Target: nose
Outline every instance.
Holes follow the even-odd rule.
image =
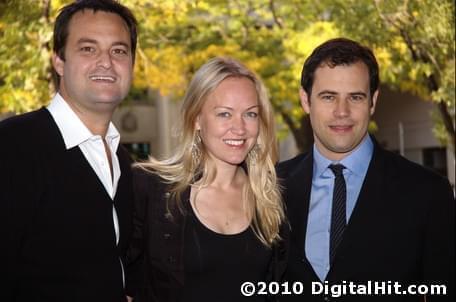
[[[112,59],[110,53],[106,51],[102,51],[104,52],[101,52],[98,58],[97,65],[106,69],[109,69],[112,65]]]
[[[232,122],[231,129],[232,133],[233,133],[237,135],[241,135],[245,134],[246,130],[245,126],[245,122],[243,118],[244,117],[238,116],[237,117],[233,117]]]
[[[349,101],[345,99],[338,99],[335,106],[334,111],[334,115],[337,117],[345,117],[349,116],[350,110],[349,106]]]

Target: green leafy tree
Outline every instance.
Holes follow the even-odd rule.
[[[454,6],[451,1],[399,0],[390,1],[356,0],[289,1],[259,0],[240,1],[157,1],[147,9],[142,10],[142,17],[150,23],[147,27],[147,38],[141,46],[147,52],[144,57],[149,63],[148,84],[166,94],[171,91],[179,97],[192,73],[208,58],[215,55],[230,55],[240,59],[259,73],[266,83],[284,135],[289,129],[293,135],[300,150],[306,149],[311,141],[308,117],[303,114],[298,100],[299,77],[304,60],[317,45],[330,38],[342,35],[358,40],[374,49],[381,66],[381,78],[388,86],[417,94],[423,99],[435,101],[443,123],[437,129],[445,129],[445,136],[450,145],[454,140]]]
[[[322,4],[330,19],[344,33],[373,47],[380,59],[382,76],[383,81],[391,87],[416,94],[423,99],[434,102],[440,116],[440,121],[435,130],[439,133],[438,137],[446,144],[454,148],[455,140],[455,12],[454,1],[450,0],[324,0]]]
[[[327,39],[339,35],[332,23],[318,20],[311,12],[309,3],[304,1],[166,1],[147,2],[138,0],[134,2],[133,7],[143,7],[136,13],[142,27],[139,72],[136,77],[138,86],[149,87],[159,90],[161,94],[171,94],[176,98],[181,97],[190,78],[197,68],[212,56],[228,55],[239,59],[261,76],[269,89],[271,100],[276,111],[280,127],[279,136],[284,136],[291,130],[299,149],[305,149],[310,143],[312,138],[307,118],[300,107],[298,94],[300,70],[304,59],[315,46]]]
[[[447,141],[454,144],[454,4],[448,0],[433,1],[429,0],[318,0],[181,0],[126,0],[121,2],[132,8],[139,21],[140,32],[135,75],[131,97],[146,98],[151,89],[175,99],[181,98],[192,75],[206,60],[214,56],[226,55],[238,58],[262,77],[268,88],[280,127],[279,135],[282,137],[291,131],[300,150],[306,149],[312,141],[308,118],[300,107],[298,94],[301,68],[304,61],[315,47],[327,39],[342,35],[356,39],[372,47],[380,62],[383,82],[390,86],[414,93],[437,104],[442,122],[439,129],[445,129]],[[48,101],[54,90],[50,83],[50,45],[53,19],[58,8],[70,1],[44,0],[40,1],[25,0],[21,1],[4,1],[0,3],[0,112],[11,111],[23,112],[39,106]]]
[[[53,88],[51,83],[50,62],[51,49],[49,42],[51,38],[51,16],[52,10],[50,1],[12,1],[8,0],[0,2],[0,113],[9,111],[16,112],[22,112],[29,111],[42,105],[48,101]]]

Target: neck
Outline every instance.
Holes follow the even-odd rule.
[[[350,155],[358,149],[363,143],[367,138],[369,134],[367,132],[363,138],[362,138],[360,142],[351,149],[349,151],[343,152],[338,153],[333,151],[330,151],[321,144],[314,136],[315,144],[316,148],[318,149],[319,153],[329,160],[334,161],[340,161]]]
[[[84,113],[86,114],[81,115],[77,113],[78,116],[87,128],[95,135],[100,135],[101,137],[105,137],[107,132],[112,115],[106,115],[94,114],[90,114]]]
[[[75,113],[86,127],[90,130],[92,134],[96,135],[100,135],[101,137],[105,137],[114,111],[108,111],[102,112],[104,111],[94,112],[80,107],[71,102],[66,102]]]
[[[239,166],[227,164],[214,164],[217,172],[215,177],[210,186],[213,186],[223,188],[227,188],[235,186],[239,186],[239,185],[244,183],[244,180],[246,176],[245,171]]]

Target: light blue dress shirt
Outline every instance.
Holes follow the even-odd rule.
[[[308,217],[305,245],[305,250],[306,256],[320,280],[324,281],[330,268],[329,255],[330,229],[332,204],[334,181],[335,176],[328,166],[332,164],[336,163],[324,157],[314,145],[313,150],[313,172],[311,194]],[[370,137],[366,136],[362,143],[349,155],[338,162],[346,167],[343,172],[347,187],[346,209],[347,225],[355,206],[373,153],[373,143]]]

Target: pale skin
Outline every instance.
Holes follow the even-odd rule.
[[[331,68],[325,64],[316,69],[310,97],[302,88],[300,92],[301,104],[306,113],[310,115],[311,123],[313,128],[315,144],[321,154],[332,161],[339,161],[352,153],[368,134],[368,126],[371,116],[374,114],[378,96],[378,89],[371,97],[369,87],[369,76],[367,66],[360,61],[350,65],[342,65]]]
[[[65,47],[65,58],[60,58],[55,52],[52,57],[53,67],[60,76],[59,91],[63,98],[77,115],[87,128],[95,135],[99,135],[104,138],[114,111],[117,106],[126,96],[131,85],[133,66],[133,55],[131,51],[130,35],[127,26],[121,17],[115,14],[101,11],[84,10],[74,14],[69,23],[68,30],[68,36]],[[112,175],[112,164],[111,155],[105,140],[103,140]]]
[[[190,200],[195,213],[200,221],[207,227],[215,232],[223,234],[234,234],[242,232],[250,225],[251,218],[243,201],[242,190],[247,181],[247,176],[244,170],[239,166],[245,159],[248,153],[256,143],[259,131],[259,107],[256,90],[253,82],[246,78],[228,78],[222,81],[219,85],[207,98],[195,126],[200,131],[202,140],[217,171],[214,181],[203,188],[192,187]]]

